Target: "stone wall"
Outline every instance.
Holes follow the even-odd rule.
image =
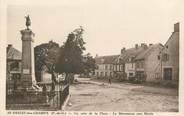
[[[168,60],[163,61],[162,64],[162,79],[164,75],[163,69],[164,71],[164,68],[172,68],[172,80],[179,80],[179,32],[173,32],[173,33],[167,42],[164,47],[163,54],[168,54]]]
[[[161,45],[160,47],[159,45],[158,47],[151,51],[147,58],[145,60],[144,70],[146,75],[146,81],[154,81],[161,80],[161,67],[160,69],[161,65],[161,61],[158,57],[159,54],[162,49]]]
[[[98,69],[95,70],[95,76],[100,77],[106,77],[113,76],[113,64],[98,64]]]

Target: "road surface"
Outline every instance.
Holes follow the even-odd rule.
[[[107,83],[97,82],[92,81],[83,79],[79,80],[85,84],[75,84],[70,86],[70,91],[71,97],[65,109],[67,111],[114,111],[135,112],[177,112],[178,110],[178,91],[175,89],[156,87],[143,86],[139,84],[121,83],[112,83],[111,85]]]

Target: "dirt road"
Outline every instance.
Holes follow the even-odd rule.
[[[71,85],[70,87],[70,91],[71,97],[69,101],[72,105],[67,105],[66,110],[67,111],[112,111],[137,112],[177,112],[178,110],[178,99],[177,90],[175,89],[161,88],[155,87],[151,87],[139,85],[127,83],[114,83],[110,85],[108,83],[102,84],[104,83],[97,83],[93,82],[90,84],[79,84]]]

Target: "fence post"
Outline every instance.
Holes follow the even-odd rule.
[[[60,99],[59,103],[60,101],[60,109],[62,105],[61,101],[62,97],[62,91],[60,89],[59,93]]]

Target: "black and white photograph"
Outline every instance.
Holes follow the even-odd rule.
[[[6,73],[3,81],[5,102],[5,110],[14,112],[19,111],[44,111],[53,112],[62,111],[71,112],[75,111],[76,115],[81,115],[77,112],[91,112],[91,115],[138,115],[137,112],[141,115],[154,115],[154,113],[180,113],[180,98],[183,97],[181,85],[181,38],[180,34],[181,28],[181,8],[184,4],[183,0],[86,0],[77,0],[45,1],[39,2],[27,0],[23,2],[13,2],[7,1],[6,8],[6,34],[4,51],[6,51],[4,58],[5,60],[4,72]]]

